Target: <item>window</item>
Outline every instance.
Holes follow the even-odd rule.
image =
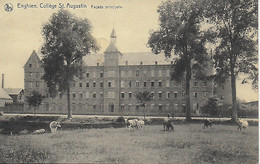
[[[175,99],[178,98],[178,92],[176,91],[174,91],[174,97]]]
[[[149,105],[151,106],[151,110],[155,109],[154,108],[154,104]]]
[[[174,109],[177,110],[178,110],[178,104],[174,104]]]
[[[74,99],[76,98],[76,94],[74,92],[72,95],[73,100]]]
[[[86,99],[90,98],[89,97],[89,92],[86,92]]]
[[[132,93],[130,91],[128,96],[130,97],[128,98],[132,98]]]
[[[206,97],[207,97],[207,91],[203,91],[203,96]]]
[[[159,110],[162,110],[162,104],[159,104]]]
[[[136,87],[139,87],[139,81],[136,81]]]
[[[103,72],[100,72],[100,77],[103,77]]]
[[[159,81],[159,87],[162,87],[162,81]]]
[[[169,100],[170,96],[170,92],[167,92],[166,95],[166,96]]]
[[[154,70],[151,70],[151,77],[154,77]]]
[[[143,71],[144,76],[148,75],[147,74],[147,71],[145,71],[147,70]]]
[[[103,98],[104,97],[103,92],[100,92],[100,97]]]
[[[157,76],[162,77],[162,70],[159,70],[158,73],[159,75]]]
[[[196,80],[192,83],[194,83],[194,87],[197,87],[198,83],[198,81]]]
[[[151,92],[152,98],[154,98],[154,92]]]
[[[121,110],[124,110],[124,104],[121,104]]]
[[[82,93],[79,93],[79,98],[82,99],[83,97]]]
[[[124,98],[124,92],[121,92],[121,98]]]
[[[136,110],[139,110],[139,106],[140,105],[136,104]]]
[[[186,96],[185,91],[183,91],[182,94],[182,98],[185,98]]]
[[[170,80],[166,80],[166,87],[170,87]]]
[[[139,70],[136,71],[136,76],[139,76]]]
[[[111,82],[109,80],[108,85],[108,87],[111,87]]]
[[[93,92],[93,97],[95,100],[96,96],[96,92]]]
[[[121,81],[121,88],[124,88],[124,81]]]
[[[89,85],[89,82],[86,82],[86,86],[88,89]]]
[[[132,71],[129,71],[128,73],[128,77],[132,77]]]
[[[32,66],[32,64],[29,64],[29,68],[33,67]]]
[[[146,87],[147,83],[145,81],[144,83],[144,87]]]
[[[154,82],[151,82],[151,87],[154,87]]]
[[[132,104],[128,104],[128,110],[131,110]]]
[[[129,81],[128,86],[129,87],[131,87],[131,81]]]
[[[89,77],[89,73],[87,71],[86,76],[87,77]]]
[[[80,87],[82,87],[82,83],[80,81],[79,86]]]
[[[170,70],[166,70],[166,77],[170,77]]]
[[[93,110],[96,110],[96,104],[93,104]]]
[[[100,86],[102,89],[103,85],[103,82],[100,82]]]
[[[96,82],[94,80],[93,85],[93,87],[96,87]]]
[[[197,92],[193,92],[193,98],[197,98],[198,97],[198,93]]]
[[[159,98],[162,98],[162,93],[161,90],[158,94]]]
[[[60,92],[59,94],[59,98],[61,99],[62,98],[62,94]]]

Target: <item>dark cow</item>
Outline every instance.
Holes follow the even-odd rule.
[[[165,130],[169,131],[171,127],[171,130],[175,131],[174,130],[174,126],[172,124],[170,119],[168,119],[163,122],[164,130],[165,132]]]
[[[212,121],[207,119],[205,120],[204,121],[204,128],[207,127],[212,127]]]

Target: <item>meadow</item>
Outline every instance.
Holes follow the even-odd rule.
[[[127,128],[84,129],[57,131],[55,134],[49,133],[38,135],[14,135],[10,136],[4,135],[0,135],[1,142],[0,149],[0,162],[3,163],[9,162],[14,163],[14,162],[25,163],[31,162],[38,163],[92,163],[179,163],[185,164],[196,163],[232,163],[236,164],[241,163],[258,163],[258,126],[252,126],[245,130],[238,131],[236,126],[232,125],[214,125],[213,127],[204,129],[202,124],[181,124],[175,126],[175,131],[163,131],[162,125],[148,125],[139,130],[133,129],[129,132]]]

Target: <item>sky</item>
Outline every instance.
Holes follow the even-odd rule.
[[[65,8],[72,13],[81,18],[87,18],[91,23],[93,27],[93,35],[98,41],[101,46],[101,49],[99,53],[103,53],[109,42],[109,36],[114,27],[117,35],[117,47],[122,53],[131,52],[150,52],[151,50],[146,46],[150,31],[158,29],[158,17],[157,8],[161,1],[157,0],[69,0],[71,1],[63,0],[58,1],[56,0],[2,0],[0,2],[0,74],[5,74],[5,88],[23,88],[24,82],[24,76],[23,67],[33,50],[36,50],[37,54],[40,54],[40,50],[43,42],[43,38],[41,32],[43,24],[47,22],[52,14],[59,10],[59,3],[64,4],[67,8],[67,2],[71,5],[78,5],[83,4],[87,6],[87,8],[77,8],[79,9]],[[258,91],[252,90],[250,85],[241,85],[239,80],[237,83],[237,97],[246,101],[258,100]],[[13,6],[13,11],[9,12],[5,11],[4,5],[10,2]],[[38,8],[26,8],[23,6],[30,6],[35,4]],[[56,6],[56,8],[43,8],[43,6]],[[120,8],[115,9],[115,6],[119,6]],[[103,6],[103,8],[97,7],[99,6]],[[107,5],[109,8],[105,9]]]

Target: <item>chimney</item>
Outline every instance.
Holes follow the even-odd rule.
[[[4,74],[2,74],[2,87],[4,90]]]
[[[126,61],[126,65],[128,65],[128,61]]]

